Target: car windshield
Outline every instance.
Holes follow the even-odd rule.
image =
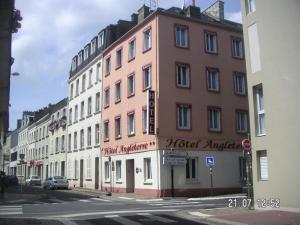
[[[39,179],[39,176],[32,176],[32,179]]]
[[[64,177],[60,176],[55,176],[54,179],[64,179]]]

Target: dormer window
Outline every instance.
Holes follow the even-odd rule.
[[[104,32],[103,32],[99,34],[98,37],[98,47],[102,47],[104,43]]]
[[[84,61],[88,59],[89,55],[89,45],[87,45],[84,49]]]
[[[77,64],[77,59],[75,56],[72,61],[72,65],[71,68],[73,72],[76,68]]]
[[[78,57],[78,66],[82,64],[83,54],[82,52],[83,51],[79,52]]]
[[[96,49],[96,38],[94,38],[91,42],[91,54],[95,53]]]

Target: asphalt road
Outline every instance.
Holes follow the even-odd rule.
[[[21,198],[10,200],[0,201],[0,224],[17,224],[49,224],[54,225],[58,224],[73,225],[109,224],[144,225],[151,224],[151,225],[172,223],[177,224],[203,224],[194,220],[190,220],[186,217],[179,216],[179,212],[186,211],[196,211],[200,209],[207,209],[228,207],[228,199],[186,199],[180,198],[164,200],[165,199],[140,199],[102,196],[98,197],[90,194],[80,193],[70,190],[44,190],[39,187],[26,187]]]

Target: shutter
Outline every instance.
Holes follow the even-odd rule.
[[[260,155],[259,162],[260,160],[260,179],[265,180],[269,179],[268,178],[268,162],[266,152],[262,152]]]

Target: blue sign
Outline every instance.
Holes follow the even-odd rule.
[[[209,156],[207,157],[206,158],[206,165],[207,167],[214,166],[214,157],[213,156]]]

